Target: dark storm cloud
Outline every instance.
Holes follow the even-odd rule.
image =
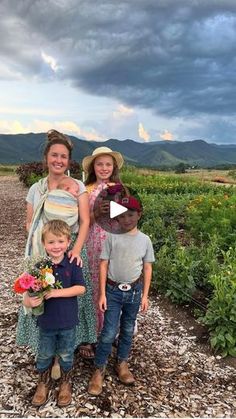
[[[227,0],[125,0],[90,1],[68,0],[3,0],[0,4],[1,23],[0,34],[1,38],[0,53],[3,62],[14,72],[30,76],[44,77],[43,64],[40,54],[41,50],[57,59],[60,67],[56,77],[69,80],[74,85],[90,93],[117,98],[128,105],[150,109],[155,113],[169,117],[199,117],[207,115],[218,118],[222,116],[229,118],[234,116],[236,105],[236,87],[235,80],[236,58],[236,2]],[[234,129],[234,124],[229,122]]]

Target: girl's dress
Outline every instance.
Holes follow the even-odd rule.
[[[91,274],[91,278],[93,286],[93,299],[94,305],[96,312],[97,334],[100,334],[103,324],[104,313],[100,311],[98,304],[99,296],[99,271],[100,255],[102,248],[104,242],[107,235],[106,231],[95,221],[90,227],[89,232],[88,238],[86,243],[89,265]],[[96,183],[87,186],[87,190],[89,194],[89,199],[90,211],[92,211],[94,207],[95,201],[101,191],[107,187],[105,183],[102,183],[98,185]]]
[[[90,343],[94,343],[97,341],[95,312],[93,303],[92,290],[92,285],[89,268],[86,246],[84,246],[81,252],[81,256],[83,260],[83,265],[82,269],[86,286],[86,293],[82,296],[78,297],[79,309],[79,323],[77,327],[76,340],[76,347],[84,342]],[[37,317],[25,312],[23,305],[20,309],[19,313],[16,338],[16,344],[28,346],[36,353],[37,353],[39,341],[39,330],[37,326]],[[29,190],[26,201],[33,205],[34,211],[34,216],[37,214],[39,224],[44,220],[44,214],[42,210],[41,217],[37,211],[40,205],[43,209],[43,202],[47,199],[47,195],[50,194],[46,177],[33,185]],[[79,227],[78,220],[71,226],[72,236],[72,243],[74,243],[77,237]],[[32,247],[31,239],[27,241],[26,252],[26,256],[30,256],[34,253]],[[80,186],[80,194],[84,193],[86,189],[84,185],[81,181],[77,181]],[[54,218],[60,218],[60,212]]]

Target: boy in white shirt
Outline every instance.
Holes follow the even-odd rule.
[[[141,207],[140,202],[135,198],[131,196],[122,199],[119,203],[128,209],[127,211],[117,217],[122,233],[120,234],[108,234],[103,247],[100,257],[100,292],[99,307],[104,313],[104,324],[99,338],[95,356],[95,370],[89,383],[88,392],[93,395],[98,395],[102,392],[102,388],[107,361],[112,349],[112,345],[114,341],[119,327],[120,327],[117,351],[117,358],[116,371],[121,382],[125,384],[133,384],[135,380],[128,367],[127,360],[131,349],[134,327],[140,304],[142,312],[148,310],[148,295],[151,281],[152,271],[152,263],[155,261],[153,247],[150,238],[142,232],[138,230],[137,225],[141,215]]]

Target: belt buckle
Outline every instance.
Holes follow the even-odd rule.
[[[131,289],[131,285],[126,283],[122,283],[118,285],[118,288],[122,291],[129,291]]]

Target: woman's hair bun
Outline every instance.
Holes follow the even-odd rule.
[[[60,140],[60,143],[64,143],[63,142],[67,143],[71,150],[73,149],[73,144],[71,140],[68,136],[64,134],[59,132],[59,131],[52,129],[47,132],[47,140],[48,142],[52,142],[52,141],[56,143],[56,141]]]

